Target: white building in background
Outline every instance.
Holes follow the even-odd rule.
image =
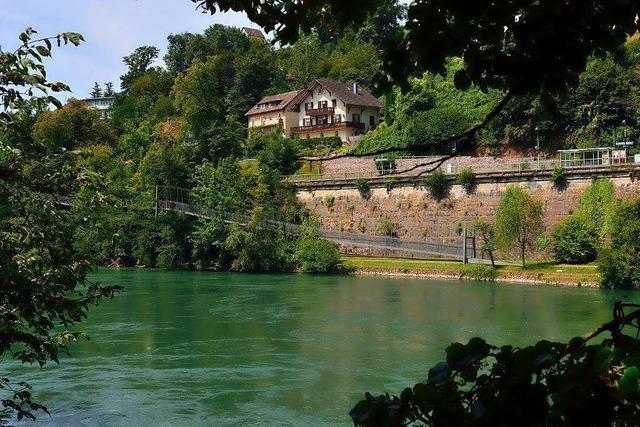
[[[298,134],[300,138],[339,137],[343,141],[352,140],[376,128],[383,119],[382,112],[383,105],[379,100],[357,84],[347,85],[330,79],[316,79],[306,89],[272,96],[264,98],[246,114],[249,120],[249,128],[260,128],[266,131],[281,130],[287,138]]]
[[[106,119],[111,117],[113,106],[115,102],[116,97],[99,97],[97,98],[91,98],[83,99],[82,102],[86,103],[89,108],[97,112],[101,118]]]

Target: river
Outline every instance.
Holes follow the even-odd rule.
[[[587,289],[445,281],[401,278],[279,275],[254,275],[134,270],[102,270],[92,277],[108,284],[120,284],[125,290],[115,299],[93,309],[83,328],[92,338],[72,346],[72,357],[64,358],[59,366],[52,364],[42,368],[19,367],[17,375],[34,383],[37,398],[49,407],[53,417],[41,416],[38,425],[179,425],[252,426],[294,425],[299,426],[350,425],[348,411],[366,391],[398,393],[405,387],[423,379],[431,365],[443,359],[446,345],[480,335],[493,344],[527,344],[543,338],[564,340],[589,331],[609,318],[613,302],[617,299],[640,300],[637,294]]]

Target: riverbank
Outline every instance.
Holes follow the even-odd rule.
[[[356,256],[343,256],[343,266],[354,274],[361,275],[412,276],[416,277],[454,279],[462,280],[467,279],[473,279],[478,269],[478,265],[474,264],[465,265],[459,262],[451,261],[372,257]],[[511,282],[574,286],[597,287],[600,280],[596,264],[576,265],[559,264],[551,262],[532,262],[525,268],[518,266],[498,266],[496,270],[497,276],[495,280],[501,282]]]

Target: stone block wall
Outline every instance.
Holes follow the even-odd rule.
[[[546,231],[549,236],[554,225],[574,212],[579,203],[581,196],[591,183],[592,178],[584,176],[571,177],[565,190],[557,190],[547,178],[524,180],[516,177],[492,182],[479,182],[473,194],[467,194],[461,186],[453,185],[448,197],[440,201],[433,200],[426,189],[406,183],[394,188],[389,192],[384,188],[372,188],[371,198],[364,200],[354,186],[306,188],[297,189],[298,199],[317,216],[324,228],[339,231],[373,234],[380,234],[380,224],[384,219],[394,223],[396,235],[402,239],[450,241],[454,240],[458,229],[479,219],[494,223],[498,204],[509,184],[525,187],[535,198],[542,201],[545,209],[545,221]],[[610,177],[615,186],[617,197],[640,197],[640,181],[634,181],[627,175]],[[548,258],[553,254],[551,244],[544,253],[531,253],[529,257]]]

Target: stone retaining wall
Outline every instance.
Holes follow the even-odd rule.
[[[550,234],[555,224],[574,212],[582,195],[591,183],[593,177],[584,174],[570,177],[566,190],[557,190],[545,176],[521,178],[516,176],[509,179],[496,179],[492,182],[479,182],[473,194],[467,194],[461,186],[453,185],[447,198],[438,202],[431,198],[427,190],[410,183],[401,183],[389,192],[384,188],[374,187],[370,198],[366,201],[352,185],[308,187],[300,187],[296,190],[299,200],[319,217],[323,227],[339,231],[377,234],[381,220],[386,219],[393,223],[398,237],[414,240],[427,239],[445,239],[455,236],[456,230],[477,220],[494,222],[497,205],[509,185],[520,185],[544,203],[546,231]],[[640,181],[633,180],[627,172],[610,175],[618,197],[640,197]],[[552,252],[551,244],[544,253],[529,254],[538,258],[549,258]]]

